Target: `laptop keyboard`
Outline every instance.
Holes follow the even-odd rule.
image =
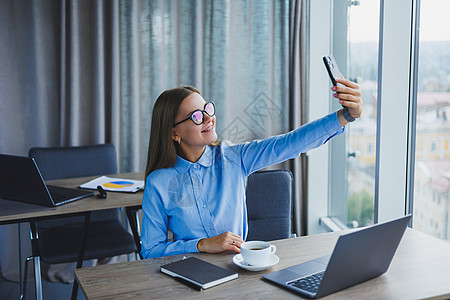
[[[288,284],[309,292],[312,293],[317,293],[320,283],[323,277],[324,271],[305,277],[303,277],[290,283]]]

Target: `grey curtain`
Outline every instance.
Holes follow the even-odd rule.
[[[0,6],[1,33],[0,64],[2,76],[0,80],[0,98],[2,105],[0,116],[2,120],[0,146],[0,152],[27,155],[28,149],[33,146],[58,146],[79,145],[110,142],[116,143],[120,141],[120,121],[117,117],[120,106],[120,97],[117,92],[120,88],[118,58],[118,49],[111,45],[118,44],[119,30],[119,18],[114,17],[118,8],[118,1],[49,1],[1,1]]]
[[[122,1],[117,0],[75,1],[21,1],[5,0],[0,3],[1,30],[0,61],[0,93],[1,107],[0,152],[26,155],[31,146],[62,146],[112,142],[118,147],[120,171],[136,171],[144,169],[152,107],[156,98],[163,90],[182,84],[194,85],[200,89],[206,98],[217,102],[218,132],[220,138],[238,142],[280,133],[296,126],[288,112],[292,102],[290,80],[295,79],[290,74],[291,58],[292,34],[300,31],[294,27],[301,25],[292,17],[300,13],[298,1],[259,0],[255,1],[206,1],[184,0]]]
[[[220,139],[226,139],[236,143],[286,132],[306,122],[306,22],[307,0],[235,0],[231,1],[205,0],[152,0],[148,1],[104,0],[55,1],[51,0],[1,0],[0,6],[0,153],[27,155],[29,148],[35,146],[73,146],[109,142],[115,144],[119,157],[120,172],[144,170],[153,104],[163,90],[180,85],[193,85],[200,89],[205,99],[215,101],[217,109],[217,131]],[[305,211],[301,200],[305,192],[304,168],[307,160],[303,157],[281,166],[293,169],[296,182],[296,192],[294,229],[301,235],[301,214]],[[0,226],[0,246],[8,245],[2,232],[8,226]],[[0,252],[0,264],[5,265],[4,255]]]
[[[135,112],[136,117],[128,119],[130,131],[127,142],[123,144],[122,153],[126,153],[128,146],[134,143],[136,151],[131,154],[137,160],[128,162],[134,168],[143,167],[150,129],[151,111],[155,100],[162,91],[180,85],[193,85],[200,89],[205,99],[215,101],[217,109],[217,131],[220,139],[227,139],[237,143],[286,131],[289,126],[289,119],[286,113],[289,107],[289,1],[194,1],[190,0],[178,1],[157,0],[142,2],[123,2],[120,9],[121,25],[121,100],[126,103],[125,107]],[[141,132],[137,139],[134,132]]]

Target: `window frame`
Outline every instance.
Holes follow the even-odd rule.
[[[412,212],[414,189],[415,129],[416,121],[417,85],[419,12],[420,0],[406,0],[390,1],[380,0],[380,20],[378,62],[378,87],[375,183],[374,223],[386,221]],[[311,121],[337,109],[330,107],[330,92],[327,74],[321,63],[321,57],[330,53],[333,48],[333,0],[315,0],[310,2],[309,47],[309,95],[308,116]],[[336,200],[333,195],[339,192],[334,186],[330,187],[331,177],[340,175],[329,166],[332,164],[342,166],[333,154],[328,144],[318,149],[308,152],[308,177],[307,234],[313,234],[333,230],[328,226],[321,226],[321,217],[325,224],[333,220],[329,210]]]

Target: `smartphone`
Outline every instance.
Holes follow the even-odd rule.
[[[325,56],[323,57],[323,61],[324,63],[330,78],[332,82],[333,86],[337,86],[337,83],[336,78],[341,78],[343,77],[335,60],[333,56],[331,55],[329,56]]]

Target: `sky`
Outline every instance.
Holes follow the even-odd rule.
[[[421,0],[420,33],[420,41],[450,41],[450,0]],[[349,34],[352,42],[365,42],[378,40],[378,29],[380,4],[380,0],[360,0],[360,5],[351,7],[350,12],[350,27]]]

